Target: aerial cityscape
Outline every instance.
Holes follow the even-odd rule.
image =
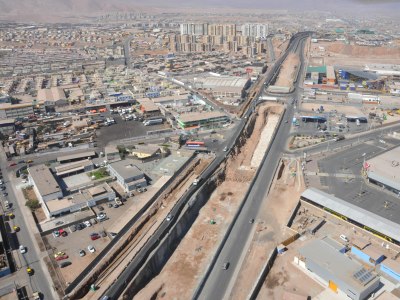
[[[51,299],[115,300],[119,299],[180,300],[264,299],[281,300],[400,299],[400,1],[339,0],[329,3],[313,0],[186,1],[88,0],[15,0],[0,2],[0,300]]]

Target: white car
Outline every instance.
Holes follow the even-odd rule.
[[[85,221],[83,222],[86,226],[87,227],[91,227],[92,225],[89,221]]]
[[[346,242],[349,242],[349,240],[345,235],[341,234],[340,236],[340,240],[341,239]]]
[[[92,253],[94,253],[96,251],[94,247],[95,246],[90,245],[87,247],[89,252]]]
[[[27,253],[26,252],[26,247],[22,245],[20,245],[19,248],[21,254]]]

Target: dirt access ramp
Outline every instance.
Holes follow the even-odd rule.
[[[255,150],[259,144],[264,127],[269,126],[269,116],[284,112],[282,106],[267,103],[259,107],[257,112],[249,122],[247,129],[247,134],[241,137],[239,146],[235,150],[224,166],[225,176],[220,181],[207,202],[199,212],[199,215],[192,226],[158,276],[153,279],[149,284],[136,295],[135,299],[190,299],[199,282],[200,281],[232,220],[256,172],[256,168],[251,166],[251,161]]]
[[[299,66],[300,66],[300,56],[294,53],[289,53],[287,57],[281,67],[280,70],[278,77],[274,85],[277,86],[292,87],[294,80],[297,75]]]

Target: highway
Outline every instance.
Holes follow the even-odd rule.
[[[23,198],[18,201],[12,186],[15,186],[16,179],[12,178],[11,182],[10,179],[11,171],[6,169],[7,163],[4,151],[1,151],[0,156],[1,168],[8,196],[1,198],[6,198],[12,205],[11,209],[15,216],[15,218],[10,222],[10,226],[16,225],[20,227],[20,231],[16,234],[18,239],[18,243],[24,245],[27,249],[27,253],[21,254],[17,249],[19,260],[16,265],[22,266],[20,270],[10,276],[10,278],[4,277],[0,284],[0,288],[6,284],[8,278],[12,280],[15,275],[15,283],[21,286],[26,283],[31,286],[32,291],[40,291],[43,295],[43,299],[56,299],[58,298],[52,289],[51,280],[45,265],[42,261],[42,256],[35,240],[33,231],[31,227],[34,226],[24,214],[30,213],[28,209],[25,206],[21,207],[21,201],[23,204],[24,200]],[[25,272],[28,265],[34,270],[34,275],[30,276]],[[13,246],[18,249],[18,244]],[[2,201],[3,209],[4,207],[4,202]]]
[[[249,116],[254,112],[254,106],[250,106],[243,118],[240,122],[235,133],[227,143],[228,151],[218,153],[214,160],[201,175],[202,181],[197,185],[192,185],[184,195],[177,203],[171,211],[173,218],[169,221],[165,220],[155,233],[118,278],[109,288],[104,295],[109,297],[109,299],[117,299],[126,287],[128,282],[130,282],[154,249],[158,246],[159,243],[168,233],[170,229],[179,219],[180,214],[191,197],[214,172],[218,167],[228,156],[234,145],[244,128]],[[276,152],[275,163],[276,164],[280,155],[286,144],[286,136],[290,129],[290,123],[285,123],[278,131],[279,140],[272,151]],[[268,84],[273,78],[278,70],[280,65],[283,61],[285,56],[282,56],[272,68],[272,70],[266,77],[265,82]],[[288,50],[298,46],[298,40],[295,38]],[[291,108],[285,113],[285,118],[289,118],[293,113]],[[267,164],[268,168],[272,168],[275,161],[271,160]],[[299,39],[308,35],[303,33],[296,35]],[[261,88],[254,99],[258,99],[263,90]],[[267,181],[269,175],[267,174],[259,177]],[[261,182],[261,185],[265,186],[265,182]],[[217,298],[207,298],[210,299],[219,299]],[[252,210],[250,212],[254,214]]]
[[[246,249],[244,248],[249,238],[251,238],[250,233],[254,224],[249,221],[256,218],[260,207],[266,195],[267,195],[281,156],[285,151],[287,140],[291,127],[290,122],[281,122],[277,130],[276,134],[266,155],[265,159],[260,167],[258,175],[251,190],[246,199],[244,199],[245,203],[228,236],[215,262],[210,264],[210,268],[195,294],[193,298],[204,299],[223,299],[229,296],[228,287],[235,278],[233,278],[236,269],[241,267],[239,264],[240,259]],[[305,37],[301,36],[292,42],[287,51],[296,51],[303,49]],[[290,120],[293,115],[293,106],[289,105],[286,110],[282,120]],[[223,270],[223,264],[229,262],[230,266],[227,270]]]

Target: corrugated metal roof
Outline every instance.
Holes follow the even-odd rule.
[[[299,249],[299,253],[306,258],[306,265],[308,260],[312,261],[331,275],[339,279],[349,285],[360,294],[371,285],[375,285],[377,280],[379,280],[376,276],[364,268],[362,265],[343,254],[333,247],[325,240],[314,240]]]
[[[368,172],[368,178],[384,184],[385,185],[400,191],[400,183],[383,176],[380,175],[374,172],[370,172],[372,171]]]
[[[351,219],[359,223],[367,226],[373,229],[398,241],[400,241],[400,225],[364,209],[354,205],[341,199],[334,196],[326,193],[315,188],[310,188],[303,192],[301,196],[314,202],[322,206],[333,210],[338,213]]]

